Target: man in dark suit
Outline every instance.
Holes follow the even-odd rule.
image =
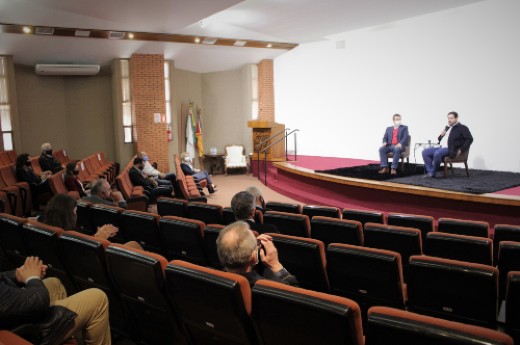
[[[142,173],[144,166],[144,161],[142,158],[136,157],[133,162],[133,167],[129,171],[129,176],[131,181],[133,185],[138,186],[142,186],[150,195],[150,203],[155,203],[158,196],[163,196],[172,197],[173,186],[159,186],[155,180],[144,177]]]
[[[49,171],[53,174],[58,172],[62,170],[63,168],[61,164],[52,154],[52,147],[50,143],[44,143],[41,147],[41,154],[39,158],[39,163],[42,171]]]
[[[396,175],[401,153],[409,143],[408,142],[408,127],[401,124],[401,116],[398,114],[394,114],[393,119],[394,125],[386,129],[383,139],[383,143],[379,150],[381,166],[380,174],[385,174],[389,172],[387,155],[389,152],[393,152],[393,159],[391,167],[391,174]]]
[[[425,177],[435,178],[436,173],[445,157],[455,158],[456,157],[468,150],[473,141],[473,138],[467,126],[460,124],[458,120],[458,112],[450,112],[448,115],[448,127],[438,136],[439,144],[445,136],[448,136],[447,141],[447,147],[432,147],[424,150],[422,154],[425,165],[426,174]]]
[[[234,195],[231,201],[231,207],[237,221],[240,220],[244,221],[248,223],[251,230],[257,231],[259,234],[268,233],[279,233],[276,226],[272,224],[264,224],[258,223],[254,220],[256,209],[255,197],[250,193],[245,191],[241,191]]]

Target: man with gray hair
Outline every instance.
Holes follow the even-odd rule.
[[[112,191],[109,183],[104,179],[100,179],[92,181],[91,186],[90,195],[87,196],[81,199],[88,202],[90,202],[93,204],[101,204],[120,207],[126,209],[127,209],[127,204],[120,191]]]
[[[261,193],[260,189],[254,186],[251,186],[247,188],[246,187],[245,191],[250,193],[255,197],[256,209],[264,213],[266,208],[265,206],[265,202]]]
[[[276,226],[272,224],[262,224],[255,221],[256,208],[255,199],[254,195],[246,191],[241,191],[234,195],[231,201],[231,206],[236,220],[246,221],[249,225],[250,229],[256,231],[261,234],[264,233],[277,233],[279,232]]]
[[[256,239],[247,222],[242,221],[238,221],[225,227],[220,233],[217,239],[217,250],[220,262],[227,271],[239,274],[248,279],[251,287],[260,279],[267,279],[294,286],[298,285],[296,278],[289,273],[282,265],[279,261],[277,250],[272,241],[272,237],[265,234],[259,235]],[[260,259],[265,266],[263,277],[252,269],[258,264]]]
[[[62,170],[63,168],[61,164],[52,154],[52,147],[50,143],[45,143],[41,145],[41,154],[39,158],[39,163],[43,171],[49,171],[53,174],[57,172]]]

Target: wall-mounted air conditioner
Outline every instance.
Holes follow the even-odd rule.
[[[100,69],[100,65],[92,65],[70,64],[35,64],[35,73],[39,75],[95,75],[99,73]]]

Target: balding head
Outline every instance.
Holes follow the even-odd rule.
[[[225,227],[220,233],[217,239],[217,252],[221,263],[228,271],[237,272],[247,272],[249,268],[255,265],[258,260],[255,256],[258,247],[256,238],[246,222],[238,221]]]

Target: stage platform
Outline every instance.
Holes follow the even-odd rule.
[[[513,188],[493,193],[477,195],[409,185],[343,177],[315,172],[315,170],[323,170],[364,165],[377,162],[368,160],[328,157],[306,156],[298,156],[296,160],[290,160],[286,162],[267,162],[267,186],[280,193],[306,204],[313,204],[333,206],[343,208],[352,208],[382,211],[386,213],[393,212],[406,213],[432,216],[437,219],[443,217],[487,221],[492,227],[496,224],[511,224],[520,225],[520,187]],[[257,175],[257,161],[252,161],[252,174]],[[260,177],[264,180],[263,162],[260,162]]]

